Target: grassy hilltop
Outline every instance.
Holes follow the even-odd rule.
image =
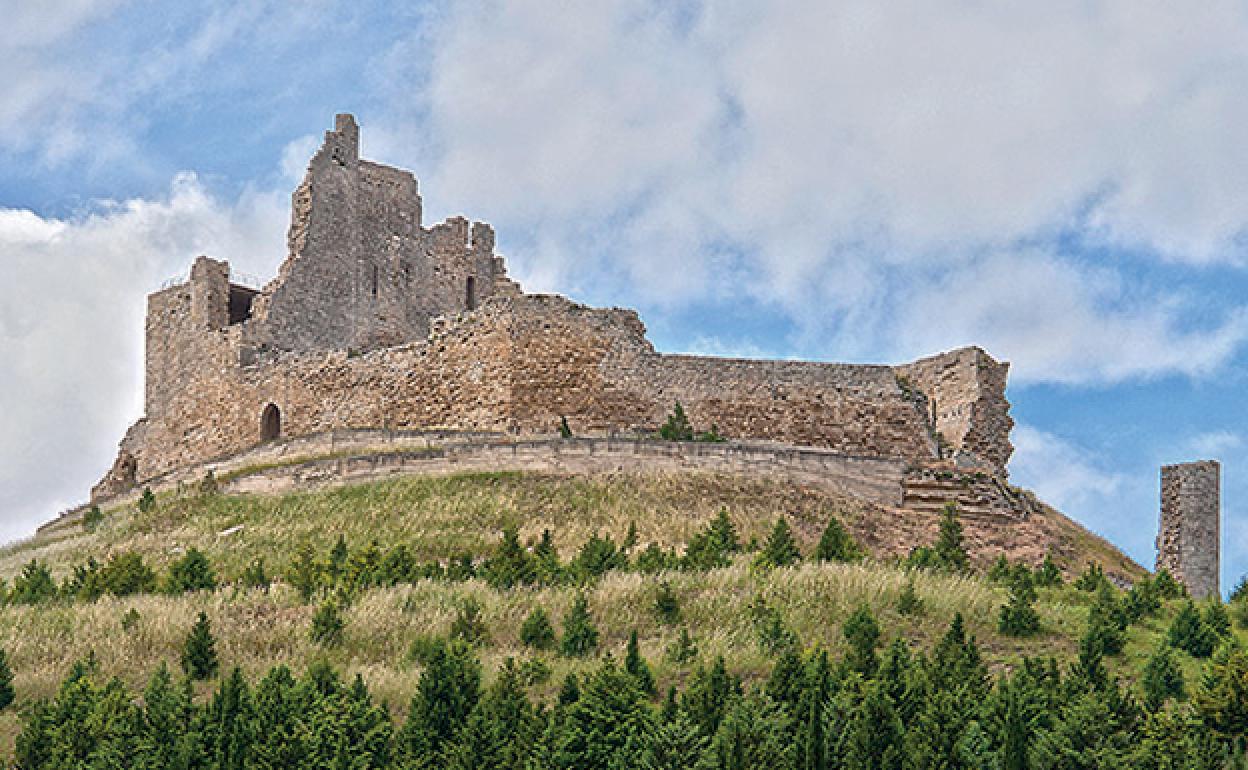
[[[271,497],[188,493],[163,497],[149,505],[104,511],[101,520],[0,550],[0,573],[10,589],[31,559],[40,562],[59,586],[90,558],[104,566],[121,555],[140,559],[159,579],[192,548],[206,555],[219,587],[173,595],[150,589],[128,596],[103,595],[94,600],[54,598],[29,606],[10,602],[0,609],[0,645],[9,655],[18,705],[53,696],[73,663],[92,653],[103,676],[117,676],[139,693],[160,660],[176,672],[186,633],[202,610],[210,620],[224,674],[236,665],[253,681],[280,662],[301,673],[312,661],[327,660],[349,678],[360,673],[374,696],[401,719],[420,679],[420,644],[468,622],[488,681],[508,657],[528,663],[534,697],[552,700],[567,672],[590,672],[604,652],[621,661],[633,631],[662,691],[685,683],[697,666],[723,656],[729,670],[751,683],[765,680],[776,660],[776,634],[839,656],[846,652],[845,621],[862,605],[868,606],[882,628],[881,648],[897,637],[929,650],[960,612],[992,671],[1009,670],[1026,655],[1075,660],[1096,594],[1073,587],[1068,580],[1093,562],[1134,577],[1145,574],[1109,545],[1050,510],[1036,516],[1028,532],[1046,532],[1068,577],[1063,585],[1038,588],[1039,632],[1011,637],[998,633],[998,614],[1010,595],[1005,581],[984,577],[998,552],[966,528],[973,573],[902,568],[898,556],[936,539],[936,522],[906,520],[820,490],[709,474],[570,477],[501,472],[434,478],[414,477]],[[481,575],[481,563],[497,551],[503,529],[513,527],[530,547],[549,529],[562,564],[576,562],[586,543],[607,538],[626,551],[628,566],[540,585],[495,588]],[[306,599],[293,584],[301,558],[325,568],[339,539],[348,547],[338,564],[378,563],[401,543],[413,565],[441,564],[441,576],[319,592]],[[540,606],[560,634],[562,620],[582,593],[601,639],[595,654],[580,658],[532,649],[521,641],[525,620]],[[635,568],[645,550],[672,558],[703,534],[722,511],[733,524],[744,551],[728,555],[722,567],[644,572]],[[1133,681],[1162,639],[1183,601],[1173,600],[1127,628],[1124,652],[1106,659],[1109,669]],[[746,543],[761,547],[781,517],[789,524],[803,559],[792,567],[764,568]],[[866,551],[866,558],[849,562],[813,560],[819,536],[834,517]],[[342,641],[330,645],[314,642],[313,618],[328,596],[341,608]],[[0,750],[7,754],[21,722],[12,707],[0,714]],[[655,600],[666,585],[677,602],[679,619],[660,617]],[[478,576],[454,580],[455,564],[468,555],[477,563]],[[923,608],[905,615],[898,604],[910,585]],[[272,584],[267,588],[246,587],[259,560]],[[1177,656],[1189,682],[1197,680],[1200,662],[1182,654]],[[198,692],[205,696],[216,684],[203,681]],[[687,633],[697,653],[679,643]]]

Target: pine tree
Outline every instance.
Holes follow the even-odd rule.
[[[32,560],[24,565],[20,574],[15,578],[13,588],[9,595],[9,601],[15,604],[35,605],[50,599],[56,596],[57,590],[50,573],[45,566],[33,558]]]
[[[867,686],[864,698],[853,714],[850,724],[846,726],[845,747],[841,766],[858,770],[897,770],[901,767],[903,729],[892,702],[879,683],[872,683]]]
[[[699,732],[696,726],[682,714],[677,713],[671,720],[662,720],[641,738],[642,747],[637,764],[638,770],[685,770],[696,767],[703,767],[698,764],[704,753],[707,741]]]
[[[689,681],[680,700],[681,711],[708,737],[714,734],[718,728],[726,707],[732,698],[742,693],[740,680],[728,673],[724,659],[721,654],[709,670],[699,666]]]
[[[520,637],[522,642],[527,646],[542,650],[549,649],[555,641],[555,633],[544,608],[538,606],[531,612],[522,625]]]
[[[326,647],[335,647],[342,643],[344,632],[344,623],[337,604],[332,601],[324,601],[313,616],[310,635],[313,642]]]
[[[653,676],[647,663],[640,653],[638,635],[635,628],[630,634],[625,657],[625,671],[632,675],[636,681],[639,691],[648,696],[653,696],[655,692],[655,685]]]
[[[537,575],[536,567],[531,556],[520,543],[517,530],[513,527],[508,527],[503,530],[502,539],[494,553],[483,565],[482,573],[488,584],[497,589],[509,589],[518,585],[527,585],[535,582]]]
[[[752,695],[733,699],[712,739],[699,768],[703,770],[754,770],[758,768],[773,770],[786,770],[797,767],[797,747],[791,738],[794,728],[791,717],[786,709],[765,696]]]
[[[599,635],[589,613],[588,602],[583,593],[578,595],[563,622],[563,634],[560,650],[567,657],[584,657],[597,648]]]
[[[215,649],[215,641],[211,633],[210,624],[205,613],[201,611],[185,641],[181,656],[182,668],[189,678],[199,680],[209,679],[217,673],[219,663]]]
[[[287,580],[299,593],[302,600],[307,603],[321,586],[322,575],[321,568],[317,561],[311,544],[305,542],[298,548],[286,574]]]
[[[2,649],[0,649],[0,710],[6,708],[13,702],[15,694],[13,684],[13,673],[9,664],[7,653]]]
[[[587,768],[624,768],[638,766],[644,747],[633,737],[644,735],[651,729],[653,717],[631,675],[621,670],[608,658],[602,665],[588,676],[577,700],[565,707],[553,747],[551,766],[564,770]]]
[[[676,402],[673,411],[669,416],[659,432],[660,437],[669,441],[692,441],[694,437],[694,432],[690,422],[680,402]]]
[[[1051,552],[1046,552],[1044,560],[1041,566],[1036,573],[1036,578],[1035,582],[1038,587],[1054,587],[1062,584],[1062,573],[1053,558]]]
[[[1039,631],[1040,626],[1039,617],[1034,607],[1036,595],[1029,572],[1018,572],[1011,577],[1009,602],[1001,607],[998,623],[998,632],[1008,636],[1029,636]]]
[[[1181,700],[1184,696],[1185,690],[1183,674],[1172,654],[1169,645],[1162,643],[1156,650],[1149,660],[1141,677],[1141,685],[1144,692],[1144,705],[1151,711],[1159,710],[1167,699],[1172,698]]]
[[[472,651],[467,645],[436,640],[419,681],[409,709],[409,716],[398,737],[400,755],[411,763],[427,761],[438,756],[445,745],[451,741],[462,724],[476,706],[480,697],[481,672],[479,663]]]
[[[195,547],[190,547],[182,557],[171,564],[165,587],[167,593],[176,594],[205,590],[214,590],[217,586],[216,578],[207,557]]]
[[[1168,632],[1168,641],[1171,646],[1184,650],[1194,657],[1205,658],[1211,655],[1216,645],[1216,635],[1204,622],[1192,601],[1188,600],[1182,606],[1172,622]]]
[[[757,561],[763,566],[776,567],[784,567],[798,563],[801,559],[801,555],[785,518],[781,516],[777,521],[771,532]]]
[[[897,611],[903,615],[913,616],[923,614],[925,610],[924,602],[917,594],[915,590],[915,586],[913,577],[909,577],[898,598],[897,605]]]
[[[349,550],[344,536],[340,533],[328,555],[325,567],[325,572],[329,579],[331,586],[343,577],[349,556]]]
[[[849,647],[846,654],[846,662],[849,668],[868,678],[874,675],[878,664],[878,659],[875,651],[880,639],[880,631],[879,626],[867,605],[861,604],[845,623],[843,633]]]
[[[482,606],[474,597],[467,597],[461,603],[448,631],[448,637],[452,640],[460,641],[472,646],[488,646],[490,642],[490,635],[484,621],[481,617]]]
[[[512,659],[506,659],[494,682],[476,705],[452,746],[448,747],[445,766],[451,770],[507,770],[524,767],[540,735],[541,723],[524,691],[520,675]]]
[[[255,711],[249,688],[239,668],[235,667],[217,691],[207,711],[207,731],[205,738],[214,766],[226,770],[244,770],[252,744],[258,737],[255,732]]]
[[[966,571],[969,566],[969,559],[963,543],[963,532],[958,517],[959,511],[956,503],[947,503],[943,509],[940,523],[938,539],[934,547],[934,552],[939,564],[944,568],[957,571]]]
[[[655,614],[660,621],[666,625],[674,625],[679,622],[681,614],[679,600],[668,581],[662,581],[658,587],[654,604]]]
[[[836,517],[831,516],[824,530],[815,551],[815,559],[822,562],[849,562],[856,561],[862,557],[862,549],[847,531]]]

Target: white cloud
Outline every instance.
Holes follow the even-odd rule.
[[[237,203],[224,203],[209,196],[194,175],[182,174],[172,181],[167,196],[159,200],[132,200],[100,204],[93,213],[73,220],[46,219],[27,211],[0,209],[0,265],[6,278],[0,285],[0,392],[6,396],[5,439],[0,445],[0,540],[23,534],[59,510],[79,501],[111,462],[123,429],[141,411],[141,355],[144,297],[166,277],[183,270],[195,254],[206,253],[231,259],[235,266],[270,273],[283,250],[284,196],[247,191]],[[254,255],[266,255],[262,265]]]
[[[1228,430],[1218,430],[1194,436],[1186,443],[1191,454],[1202,458],[1213,459],[1218,459],[1230,453],[1236,453],[1245,447],[1245,442],[1243,436]]]
[[[1124,476],[1107,468],[1108,463],[1089,452],[1056,435],[1025,424],[1017,424],[1012,435],[1015,451],[1010,464],[1012,478],[1035,490],[1045,501],[1069,514],[1090,513],[1120,492],[1127,480]]]
[[[801,327],[800,348],[822,345],[828,355],[903,357],[974,340],[1015,361],[1023,380],[1100,382],[1165,373],[1204,374],[1225,364],[1248,340],[1248,315],[1234,306],[1194,328],[1185,319],[1208,308],[1164,283],[1140,284],[1128,262],[1090,266],[1077,255],[1099,247],[1139,250],[1169,262],[1242,264],[1248,212],[1248,155],[1237,129],[1247,121],[1248,13],[1239,3],[1215,2],[1193,7],[1111,0],[1002,7],[979,3],[798,2],[752,7],[615,0],[591,4],[466,0],[451,4],[436,36],[423,33],[383,56],[391,116],[372,143],[386,159],[418,169],[430,202],[493,220],[521,278],[540,287],[607,297],[628,292],[657,305],[744,295],[789,314]]]

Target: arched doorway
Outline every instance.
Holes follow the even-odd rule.
[[[263,410],[261,418],[261,441],[270,441],[279,438],[281,434],[281,416],[280,411],[275,404],[269,403]]]

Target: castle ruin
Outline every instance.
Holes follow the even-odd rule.
[[[1163,466],[1160,472],[1160,526],[1156,543],[1157,551],[1156,569],[1165,568],[1198,599],[1219,595],[1220,549],[1220,464],[1211,460]]]
[[[904,461],[916,468],[948,468],[1004,484],[1012,424],[1005,392],[1008,365],[972,346],[899,366],[728,359],[658,353],[646,338],[643,323],[632,310],[588,308],[560,296],[527,294],[508,277],[489,225],[457,218],[425,227],[417,181],[411,173],[359,159],[358,127],[351,115],[338,115],[294,195],[287,256],[275,278],[261,289],[232,280],[229,264],[202,256],[195,260],[189,280],[149,295],[147,312],[145,415],[128,430],[111,471],[92,491],[92,500],[105,501],[160,476],[271,441],[343,429],[482,431],[512,437],[556,435],[562,419],[580,436],[650,436],[678,401],[696,425],[716,428],[728,438],[826,450],[850,456]]]

